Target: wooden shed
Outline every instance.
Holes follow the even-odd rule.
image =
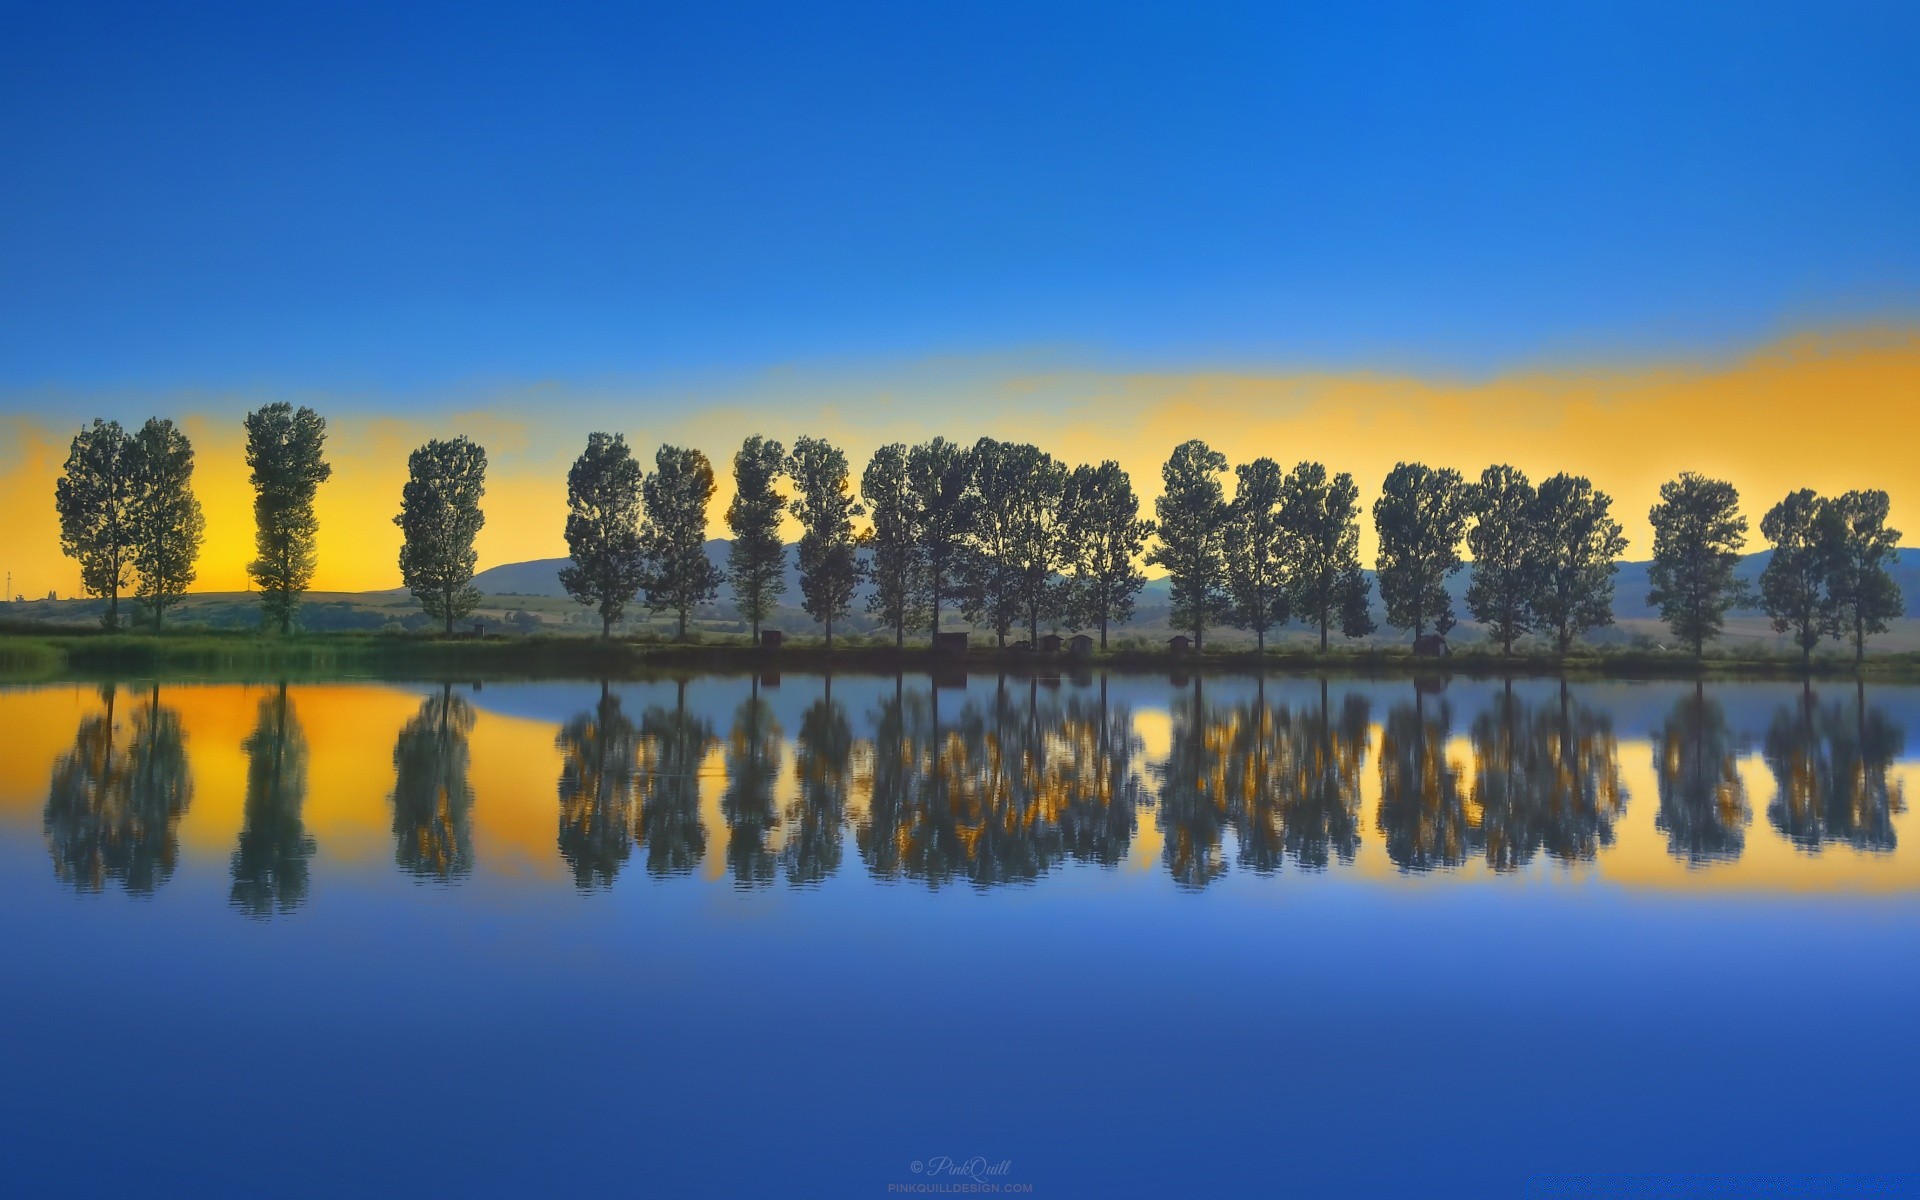
[[[1177,655],[1183,655],[1189,653],[1192,645],[1190,638],[1184,635],[1176,635],[1168,639],[1168,645],[1171,652]]]
[[[1038,647],[1041,652],[1051,654],[1059,654],[1062,648],[1062,638],[1056,634],[1046,634],[1039,639]]]

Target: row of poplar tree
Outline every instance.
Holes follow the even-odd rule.
[[[1371,584],[1359,557],[1360,494],[1352,475],[1306,461],[1288,471],[1268,457],[1237,465],[1233,499],[1225,498],[1226,457],[1197,439],[1178,446],[1165,464],[1153,520],[1144,519],[1128,473],[1113,461],[1070,467],[1032,445],[983,438],[968,447],[943,439],[879,447],[855,485],[845,453],[822,438],[801,437],[792,448],[754,434],[732,458],[734,496],[724,516],[732,539],[724,572],[706,556],[707,511],[716,489],[714,467],[701,451],[663,444],[646,472],[621,435],[595,432],[569,471],[564,589],[612,628],[638,596],[653,613],[673,613],[683,638],[690,615],[727,585],[756,638],[788,587],[782,525],[789,511],[804,531],[795,550],[802,607],[831,635],[867,584],[867,608],[904,644],[908,629],[939,631],[944,610],[992,629],[1002,647],[1017,627],[1037,641],[1042,625],[1097,630],[1104,650],[1110,627],[1128,621],[1145,581],[1142,562],[1168,572],[1172,623],[1202,645],[1206,629],[1222,623],[1265,635],[1291,620],[1354,639],[1373,632]],[[1387,476],[1371,512],[1379,544],[1375,572],[1387,621],[1423,640],[1456,624],[1448,580],[1472,560],[1465,605],[1505,654],[1526,633],[1547,635],[1563,655],[1583,632],[1611,623],[1616,563],[1627,544],[1608,497],[1583,477],[1559,473],[1536,486],[1510,465],[1490,466],[1473,482],[1454,470],[1400,463]],[[1808,655],[1824,636],[1847,637],[1861,656],[1866,638],[1905,610],[1890,570],[1901,534],[1887,525],[1887,493],[1857,490],[1831,499],[1796,490],[1761,520],[1773,553],[1752,595],[1734,573],[1748,531],[1733,485],[1687,472],[1663,487],[1649,517],[1654,533],[1648,600],[1697,655],[1735,607],[1758,604]],[[116,625],[119,593],[133,585],[156,622],[192,581],[204,523],[191,489],[192,447],[173,423],[155,418],[134,435],[101,420],[77,434],[57,489],[63,544]],[[248,564],[268,626],[285,632],[315,567],[315,494],[332,472],[322,453],[326,422],[309,408],[272,403],[246,416],[246,457],[255,491],[256,557]],[[463,437],[429,442],[412,453],[399,516],[403,581],[448,631],[479,602],[473,584],[487,457],[482,447]]]

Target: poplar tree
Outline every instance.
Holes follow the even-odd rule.
[[[967,618],[990,625],[1002,648],[1015,621],[1026,620],[1032,641],[1037,641],[1040,620],[1055,614],[1057,597],[1055,570],[1059,536],[1059,516],[1066,474],[1063,466],[1033,445],[980,439],[971,450],[970,520],[963,563]]]
[[[564,529],[571,562],[559,572],[560,582],[570,596],[582,605],[595,608],[603,621],[602,637],[606,639],[645,580],[645,550],[641,537],[642,471],[621,434],[594,432],[570,469],[568,479],[568,515]]]
[[[1157,543],[1147,556],[1147,562],[1168,569],[1171,590],[1171,624],[1193,633],[1196,652],[1203,648],[1204,628],[1219,616],[1224,602],[1225,567],[1223,542],[1228,510],[1219,476],[1228,468],[1225,457],[1197,439],[1178,445],[1162,469],[1163,494],[1155,500]]]
[[[649,609],[655,613],[672,611],[677,617],[677,639],[685,641],[689,614],[701,604],[715,600],[723,575],[706,556],[707,508],[716,489],[712,465],[701,451],[664,445],[656,452],[656,469],[646,475],[642,488],[646,515],[642,535],[646,558],[644,589]]]
[[[903,647],[905,628],[919,618],[918,583],[922,568],[921,540],[918,529],[917,503],[909,472],[909,449],[902,443],[893,443],[878,448],[863,473],[860,491],[872,519],[870,577],[874,589],[867,602],[867,611],[881,618],[895,632],[896,648]]]
[[[404,533],[398,561],[404,582],[428,615],[443,622],[446,633],[451,634],[454,621],[469,615],[481,597],[471,583],[478,558],[473,543],[485,520],[479,505],[485,489],[487,458],[484,449],[462,435],[451,440],[433,440],[410,453],[408,482],[403,486],[402,509],[393,521]]]
[[[1765,514],[1761,522],[1761,533],[1772,545],[1772,552],[1758,579],[1760,604],[1777,633],[1790,633],[1802,652],[1803,666],[1809,664],[1812,651],[1826,634],[1837,631],[1836,613],[1829,594],[1830,559],[1838,539],[1827,527],[1837,520],[1838,512],[1809,489],[1800,489],[1790,493]]]
[[[1337,622],[1345,637],[1362,638],[1375,630],[1369,603],[1370,587],[1359,558],[1359,508],[1357,484],[1345,471],[1329,479],[1323,464],[1302,461],[1287,477],[1283,486],[1282,518],[1286,531],[1286,567],[1292,611],[1319,628],[1321,652],[1328,650],[1330,628]]]
[[[976,518],[971,487],[973,464],[969,451],[938,436],[912,448],[907,455],[907,480],[914,502],[914,522],[920,571],[917,598],[929,612],[931,630],[937,645],[943,601],[964,597],[963,574],[967,542]]]
[[[1418,641],[1430,623],[1443,637],[1456,622],[1445,581],[1461,567],[1460,545],[1465,532],[1467,509],[1464,481],[1456,470],[1431,468],[1421,464],[1399,463],[1388,475],[1372,511],[1379,543],[1376,571],[1388,621],[1399,629],[1411,629]]]
[[[137,485],[132,441],[117,422],[96,419],[74,436],[62,473],[55,488],[62,551],[79,564],[83,591],[107,600],[102,622],[109,630],[118,626],[118,594],[129,585],[133,560],[134,530],[132,516]]]
[[[1531,629],[1535,618],[1531,605],[1537,593],[1542,560],[1537,548],[1533,520],[1537,506],[1537,494],[1524,473],[1504,464],[1486,467],[1477,483],[1469,488],[1467,498],[1473,524],[1466,537],[1473,560],[1466,602],[1473,617],[1487,627],[1490,637],[1500,643],[1503,656],[1511,654],[1513,641]]]
[[[331,467],[323,458],[326,422],[310,408],[274,402],[246,415],[246,459],[255,491],[256,557],[246,569],[260,592],[263,624],[286,634],[316,567],[317,520],[313,507],[318,485],[331,477]]]
[[[194,456],[190,441],[168,420],[151,417],[133,439],[135,485],[130,516],[133,533],[133,563],[137,576],[137,594],[152,614],[156,632],[162,626],[164,610],[176,603],[196,577],[196,564],[204,536],[204,514],[192,488]]]
[[[1703,653],[1704,642],[1719,635],[1727,611],[1744,598],[1745,591],[1734,574],[1748,526],[1738,510],[1738,491],[1729,483],[1686,471],[1677,479],[1661,486],[1660,501],[1648,514],[1654,532],[1653,555],[1649,571],[1649,604],[1657,607],[1677,638],[1691,645],[1696,658]]]
[[[1564,657],[1576,637],[1590,629],[1613,624],[1612,603],[1617,560],[1627,545],[1621,525],[1610,517],[1611,497],[1593,488],[1587,478],[1560,473],[1544,481],[1538,488],[1531,521],[1538,572],[1531,606],[1539,628],[1553,631],[1558,653]]]
[[[1106,460],[1097,466],[1079,465],[1067,476],[1062,498],[1063,560],[1072,572],[1070,607],[1075,620],[1098,628],[1100,650],[1107,650],[1109,624],[1127,622],[1146,578],[1137,565],[1153,525],[1139,516],[1139,502],[1127,473],[1116,461]]]
[[[1901,532],[1888,526],[1889,496],[1882,490],[1850,491],[1832,501],[1833,517],[1830,534],[1836,541],[1828,557],[1831,571],[1829,586],[1836,626],[1850,637],[1856,653],[1856,665],[1863,661],[1865,640],[1870,634],[1885,631],[1887,621],[1905,615],[1902,593],[1888,568],[1897,561]]]
[[[826,646],[831,651],[834,621],[847,615],[865,569],[859,557],[860,538],[856,534],[852,520],[867,512],[851,489],[849,466],[845,453],[825,440],[803,436],[797,440],[785,468],[795,483],[794,513],[804,529],[797,550],[803,608],[824,627]]]
[[[1263,457],[1235,468],[1239,486],[1229,507],[1223,542],[1228,602],[1225,615],[1230,625],[1255,632],[1258,651],[1263,653],[1266,630],[1287,620],[1291,604],[1286,583],[1286,529],[1282,515],[1284,472],[1272,459]]]
[[[788,459],[780,442],[766,439],[756,434],[748,437],[733,459],[735,494],[725,514],[732,538],[728,554],[727,574],[739,613],[750,623],[753,643],[758,644],[762,622],[773,612],[781,594],[785,593],[785,548],[780,536],[780,521],[788,502],[775,485]]]

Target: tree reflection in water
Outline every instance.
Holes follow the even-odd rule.
[[[610,886],[631,852],[633,836],[638,731],[622,710],[620,700],[603,680],[597,706],[572,718],[557,735],[556,746],[564,755],[558,786],[559,811],[558,848],[573,874],[575,885],[583,891]]]
[[[1829,843],[1840,843],[1865,852],[1891,852],[1897,845],[1892,818],[1905,808],[1902,785],[1889,772],[1904,749],[1904,731],[1878,707],[1868,707],[1861,684],[1851,701],[1820,705],[1809,685],[1796,703],[1778,708],[1765,736],[1764,755],[1778,786],[1768,809],[1769,822],[1798,849],[1817,854]]]
[[[842,828],[847,818],[848,799],[853,778],[854,739],[845,708],[832,699],[830,676],[824,682],[824,694],[803,712],[795,743],[795,772],[798,794],[785,813],[788,832],[780,857],[782,870],[790,886],[814,886],[838,871],[842,855]]]
[[[1479,810],[1461,794],[1458,771],[1446,753],[1452,722],[1451,708],[1443,698],[1428,699],[1416,689],[1414,703],[1395,706],[1389,713],[1383,733],[1379,767],[1381,790],[1376,822],[1390,859],[1401,872],[1416,873],[1460,866],[1484,845]]]
[[[71,750],[61,756],[53,769],[43,821],[44,835],[57,878],[81,892],[100,892],[110,880],[131,895],[149,895],[172,875],[178,858],[177,827],[191,800],[192,784],[185,757],[185,739],[177,711],[161,706],[157,684],[133,707],[125,747],[117,745],[115,686],[101,688],[104,711],[82,719]]]
[[[1653,738],[1659,797],[1656,828],[1667,835],[1669,853],[1693,866],[1738,859],[1744,850],[1745,828],[1751,817],[1744,784],[1737,766],[1745,745],[1730,729],[1722,705],[1707,696],[1703,685],[1696,684],[1693,692],[1679,700]]]
[[[241,911],[256,917],[289,912],[305,901],[309,887],[309,861],[316,848],[315,839],[307,833],[302,812],[306,797],[308,746],[284,682],[270,695],[262,699],[255,728],[241,745],[249,761],[244,821],[231,862],[232,884],[229,901]]]
[[[475,722],[474,708],[466,698],[453,695],[451,684],[443,684],[440,693],[428,697],[400,731],[393,753],[395,781],[391,796],[396,863],[403,871],[419,879],[447,881],[466,876],[472,868],[471,817],[474,795],[469,778],[469,735]]]
[[[769,841],[780,823],[772,793],[780,768],[782,731],[759,692],[756,677],[749,696],[736,711],[726,747],[726,785],[719,804],[729,832],[725,860],[737,889],[770,885],[775,875],[776,858]]]
[[[1568,863],[1593,859],[1600,847],[1611,845],[1627,798],[1619,776],[1617,747],[1609,718],[1571,700],[1563,683],[1556,705],[1531,705],[1513,693],[1510,680],[1485,712],[1475,719],[1470,733],[1474,759],[1473,805],[1480,812],[1481,836],[1488,864],[1498,871],[1520,869],[1542,850],[1551,858]]]
[[[1205,887],[1225,873],[1226,865],[1221,849],[1221,835],[1230,818],[1228,773],[1233,731],[1230,723],[1209,719],[1202,680],[1196,675],[1188,693],[1171,701],[1171,731],[1167,758],[1151,769],[1158,785],[1157,818],[1163,840],[1162,859],[1178,886],[1191,890]]]
[[[639,744],[642,794],[639,833],[646,850],[646,869],[651,876],[662,877],[688,874],[697,868],[706,853],[707,833],[699,811],[698,770],[717,739],[711,723],[688,712],[684,679],[676,683],[676,701],[673,707],[651,706],[643,716]]]
[[[1335,858],[1346,864],[1354,859],[1360,843],[1360,771],[1367,747],[1369,706],[1364,696],[1347,695],[1337,720],[1331,716],[1327,682],[1322,679],[1316,708],[1271,707],[1265,699],[1264,680],[1248,706],[1215,714],[1224,731],[1214,740],[1228,746],[1227,789],[1239,863],[1258,874],[1275,873],[1287,859],[1308,870],[1322,870]]]

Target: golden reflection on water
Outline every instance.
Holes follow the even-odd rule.
[[[1284,691],[1192,681],[1123,702],[1098,685],[1014,678],[960,692],[909,679],[853,690],[793,677],[806,702],[776,707],[755,680],[724,705],[690,698],[684,681],[634,694],[582,684],[577,712],[559,721],[496,712],[467,685],[66,685],[0,691],[0,830],[42,839],[57,879],[78,890],[152,894],[187,860],[227,874],[233,907],[256,916],[295,909],[328,872],[393,870],[427,885],[454,886],[475,873],[606,887],[626,873],[725,881],[735,888],[814,887],[850,873],[928,887],[1025,883],[1077,862],[1205,889],[1237,870],[1258,877],[1311,871],[1380,883],[1505,876],[1666,889],[1893,891],[1920,887],[1920,855],[1899,853],[1913,771],[1897,712],[1846,686],[1769,695],[1770,720],[1737,730],[1718,687],[1675,687],[1645,732],[1629,735],[1579,687],[1455,695],[1410,685],[1372,694],[1323,682]]]

